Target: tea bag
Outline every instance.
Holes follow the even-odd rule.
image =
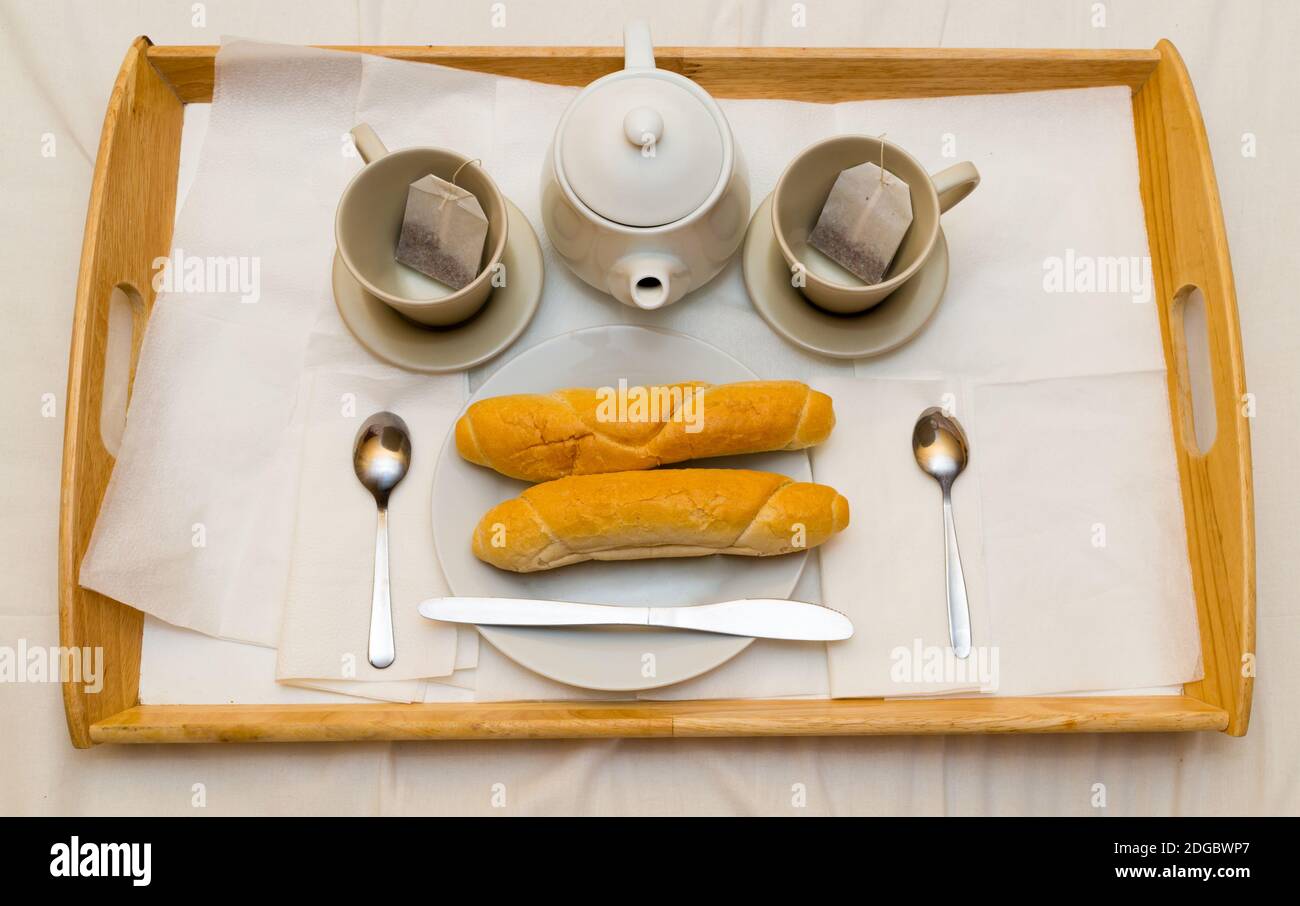
[[[913,219],[909,185],[901,179],[870,161],[841,171],[835,182],[808,241],[811,246],[870,285],[880,283]]]
[[[488,221],[476,197],[470,192],[431,174],[411,184],[395,259],[457,291],[477,278],[488,228]]]

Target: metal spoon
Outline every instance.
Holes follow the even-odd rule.
[[[356,438],[353,456],[354,470],[358,478],[375,499],[378,512],[372,603],[368,648],[368,661],[373,667],[382,669],[391,665],[395,659],[395,644],[393,632],[389,574],[387,512],[389,496],[408,471],[411,458],[411,445],[409,431],[404,421],[394,413],[383,411],[371,416],[362,425]]]
[[[936,406],[923,411],[914,427],[912,442],[914,455],[920,469],[935,479],[942,489],[945,539],[946,590],[951,644],[958,659],[968,657],[971,649],[971,635],[969,606],[952,513],[951,486],[967,464],[969,457],[968,441],[960,424]]]

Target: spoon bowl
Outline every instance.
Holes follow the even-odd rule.
[[[390,412],[380,412],[367,419],[360,428],[355,443],[353,457],[354,470],[361,483],[374,497],[379,506],[386,507],[389,496],[410,469],[411,445],[408,427],[400,417]]]
[[[353,461],[354,471],[361,483],[375,499],[377,510],[376,552],[368,650],[368,661],[379,670],[390,666],[395,659],[395,642],[393,633],[388,548],[387,512],[390,495],[409,470],[412,452],[409,429],[401,418],[393,413],[384,411],[372,415],[362,425],[354,442]]]
[[[912,445],[918,466],[942,485],[950,486],[967,465],[969,457],[969,446],[964,430],[956,420],[945,415],[942,409],[933,406],[923,412],[914,426]]]

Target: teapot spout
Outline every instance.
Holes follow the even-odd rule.
[[[631,20],[626,24],[624,32],[624,48],[625,52],[624,69],[652,69],[656,68],[651,35],[648,23],[644,20]]]
[[[630,287],[630,295],[635,305],[643,310],[655,310],[666,305],[670,297],[670,284],[668,275],[646,274],[634,279]]]
[[[626,304],[648,311],[656,310],[674,302],[681,294],[682,287],[675,285],[673,260],[669,257],[658,255],[628,257],[616,267],[610,277],[610,288],[613,294]]]

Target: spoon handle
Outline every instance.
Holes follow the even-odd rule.
[[[389,572],[387,507],[379,507],[378,512],[372,604],[368,648],[368,660],[373,667],[381,669],[390,666],[395,659],[395,646],[392,619]]]
[[[943,497],[943,510],[944,516],[946,584],[950,639],[956,658],[967,658],[971,650],[971,633],[969,608],[965,583],[955,529],[950,492],[945,487]]]

